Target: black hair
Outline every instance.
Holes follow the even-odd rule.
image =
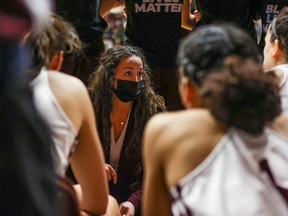
[[[198,86],[200,97],[207,100],[201,105],[209,109],[214,116],[222,123],[228,127],[233,126],[240,128],[250,133],[255,134],[262,133],[264,126],[281,113],[281,105],[278,87],[275,74],[272,72],[263,73],[262,69],[261,58],[257,46],[251,37],[245,32],[238,28],[228,24],[222,25],[210,25],[201,27],[193,32],[184,39],[179,48],[178,57],[178,65],[183,68],[185,76],[191,81]]]
[[[250,60],[244,60],[237,57],[228,57],[225,62],[229,61],[230,62],[224,65],[220,72],[216,71],[208,75],[203,82],[200,88],[201,96],[204,98],[209,98],[211,113],[222,123],[228,127],[233,126],[239,128],[252,134],[258,134],[262,132],[265,126],[281,113],[281,102],[279,92],[279,88],[277,84],[277,79],[275,75],[272,71],[264,73],[262,69],[262,65]]]
[[[223,61],[227,56],[236,55],[242,58],[253,58],[257,62],[261,62],[262,59],[254,40],[245,32],[242,30],[229,24],[218,25],[210,25],[202,26],[191,32],[189,36],[182,41],[179,48],[177,61],[178,65],[183,67],[185,75],[195,82],[197,85],[201,85],[201,80],[209,73],[211,69],[215,70],[217,68],[221,68]]]

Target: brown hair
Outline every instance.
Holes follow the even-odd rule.
[[[99,131],[99,135],[104,149],[107,151],[110,145],[110,130],[112,125],[110,117],[110,114],[112,110],[112,100],[114,76],[118,65],[124,59],[131,56],[137,56],[143,61],[143,78],[145,85],[145,87],[134,104],[135,108],[133,113],[135,121],[133,131],[133,136],[126,150],[133,150],[140,154],[141,148],[142,134],[146,123],[151,116],[157,112],[166,110],[163,97],[159,95],[156,95],[151,87],[150,73],[150,69],[142,52],[139,48],[127,45],[123,46],[119,45],[107,50],[102,55],[98,69],[91,78],[91,83],[89,89],[97,118],[97,126]]]
[[[42,32],[35,34],[32,32],[27,34],[23,39],[22,43],[30,45],[32,53],[33,64],[31,69],[30,74],[34,77],[39,73],[42,67],[50,68],[52,58],[59,52],[63,50],[65,54],[79,53],[82,49],[83,45],[78,36],[73,26],[67,22],[61,17],[55,14],[50,14],[49,21],[45,27]]]
[[[203,98],[209,98],[210,103],[211,103],[209,108],[214,116],[227,127],[234,126],[253,134],[257,134],[263,131],[264,126],[266,125],[281,113],[281,105],[279,93],[279,89],[275,75],[272,71],[264,73],[260,64],[256,64],[254,61],[248,60],[242,60],[234,56],[224,60],[226,62],[220,73],[216,71],[209,74],[204,80],[200,88],[200,92]]]

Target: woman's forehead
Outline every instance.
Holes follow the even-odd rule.
[[[132,67],[142,67],[143,69],[143,63],[141,58],[137,56],[131,56],[126,58],[125,58],[120,61],[118,67],[119,69],[125,67],[123,68],[131,66]]]

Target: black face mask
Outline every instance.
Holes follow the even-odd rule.
[[[113,89],[117,97],[123,102],[128,102],[136,100],[137,98],[140,94],[145,86],[144,84],[144,80],[142,80],[138,82],[123,80],[118,79],[117,82],[117,88],[115,89]]]

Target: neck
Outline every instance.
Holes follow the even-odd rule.
[[[125,103],[118,99],[116,95],[113,95],[112,100],[112,106],[111,119],[114,126],[119,124],[123,126],[126,123],[128,116],[133,104],[133,102],[131,102]]]
[[[284,77],[284,73],[286,73],[280,69],[274,69],[278,84],[280,86],[283,81]]]
[[[287,64],[288,64],[288,60],[287,62],[284,55],[284,53],[278,60],[276,65]]]

